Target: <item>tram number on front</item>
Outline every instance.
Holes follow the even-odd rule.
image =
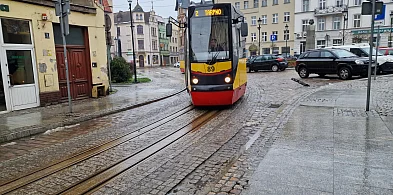
[[[214,72],[215,70],[214,66],[208,66],[207,69],[208,72]]]

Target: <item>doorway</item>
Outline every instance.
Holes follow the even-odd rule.
[[[139,65],[140,67],[144,67],[144,57],[145,56],[141,55],[139,57]]]
[[[67,47],[66,46],[67,53],[69,72],[70,94],[73,100],[89,98],[91,89],[91,72],[90,61],[88,55],[88,42],[86,38],[87,36],[87,29],[83,27],[75,26],[70,26],[70,34],[66,37]],[[64,57],[64,52],[63,43],[61,35],[61,30],[59,24],[54,24],[53,27],[55,36],[56,54],[60,92],[62,101],[68,98],[67,82],[66,69]]]
[[[19,110],[39,106],[39,94],[36,64],[34,52],[34,47],[32,39],[30,21],[7,18],[1,18],[0,22],[1,26],[0,35],[0,63],[1,61],[0,70],[0,111],[8,111]]]

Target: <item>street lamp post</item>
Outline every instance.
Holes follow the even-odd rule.
[[[345,8],[344,9],[342,12],[344,21],[343,25],[342,36],[342,45],[346,44],[345,43],[345,28],[346,28],[345,24],[347,23],[348,17],[348,10],[349,9]]]
[[[133,60],[134,76],[134,81],[135,83],[139,82],[137,80],[136,65],[135,50],[134,40],[133,23],[132,6],[131,7],[132,0],[128,0],[129,4],[130,16],[130,22],[131,26],[130,24],[131,32],[131,37],[133,56]]]
[[[258,20],[258,28],[257,26],[258,29],[259,39],[258,54],[259,55],[261,55],[261,51],[260,53],[261,49],[261,34],[260,30],[261,30],[262,19],[260,17]]]
[[[392,47],[392,35],[393,21],[393,13],[391,13],[390,16],[390,31],[389,40],[388,38],[389,42],[388,43],[389,47]]]
[[[328,47],[328,43],[330,39],[330,35],[327,34],[325,35],[326,47]]]
[[[288,29],[289,27],[287,23],[285,26],[285,33],[284,33],[286,44],[286,49],[285,50],[286,54],[286,58],[288,58],[288,51],[289,53],[288,48],[288,43],[287,45],[289,36],[289,30]]]

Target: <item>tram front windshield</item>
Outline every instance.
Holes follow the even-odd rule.
[[[190,20],[190,58],[191,62],[203,62],[222,61],[226,61],[230,59],[229,51],[228,20],[229,22],[228,16],[205,16],[203,17],[191,17]]]

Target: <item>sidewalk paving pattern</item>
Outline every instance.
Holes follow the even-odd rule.
[[[366,81],[362,80],[339,83],[320,90],[305,99],[295,111],[286,126],[280,137],[265,156],[254,173],[249,188],[243,194],[257,195],[262,194],[393,194],[393,114],[392,110],[393,86],[393,76],[379,77],[377,81],[373,82],[373,89],[372,112],[365,112],[366,98]]]
[[[181,74],[177,70],[169,68],[164,68],[168,74],[157,72],[155,68],[145,68],[138,71],[151,78],[152,82],[133,85],[124,85],[114,84],[113,88],[117,90],[115,94],[101,98],[95,99],[89,99],[73,102],[73,114],[68,114],[68,104],[62,104],[45,107],[41,107],[18,111],[13,112],[0,115],[0,143],[5,142],[39,133],[42,133],[48,130],[63,126],[71,125],[100,116],[120,111],[136,105],[172,94],[181,91],[184,87],[180,81],[172,82],[173,79],[179,79],[170,77],[170,74],[176,73]]]

